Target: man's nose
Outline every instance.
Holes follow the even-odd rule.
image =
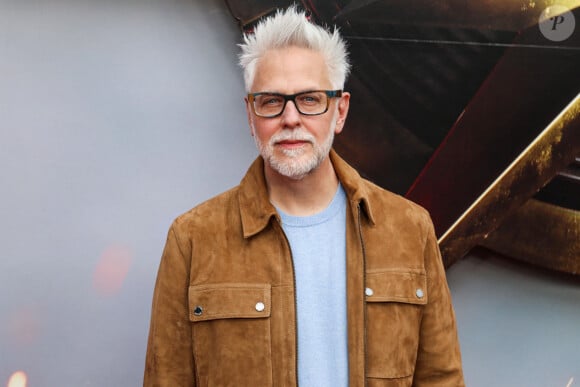
[[[300,122],[300,113],[297,108],[294,101],[288,100],[284,108],[282,115],[283,120],[286,125],[292,127],[297,126]]]

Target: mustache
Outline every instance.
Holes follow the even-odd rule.
[[[308,142],[313,144],[316,141],[313,135],[303,130],[299,129],[291,129],[293,130],[284,129],[271,137],[269,141],[270,145],[274,145],[279,142],[286,141],[301,141]]]

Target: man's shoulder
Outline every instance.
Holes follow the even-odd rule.
[[[411,211],[421,213],[427,213],[427,210],[418,204],[398,194],[379,186],[376,184],[364,178],[362,180],[371,199],[377,201],[381,204],[403,211]]]
[[[226,191],[219,194],[198,204],[194,207],[178,216],[174,221],[174,225],[182,227],[185,226],[206,225],[211,222],[217,220],[230,218],[232,214],[232,210],[237,207],[238,202],[237,195],[240,186],[235,186]]]
[[[410,216],[411,218],[425,222],[430,223],[430,218],[427,211],[417,204],[399,195],[377,185],[371,181],[361,176],[359,172],[332,150],[330,156],[336,171],[342,183],[346,185],[350,191],[354,193],[356,200],[363,198],[368,200],[367,204],[371,207],[367,209],[373,217],[377,217],[381,223],[388,214],[388,221],[393,222],[403,221]]]
[[[431,224],[431,219],[427,210],[418,204],[400,195],[381,187],[366,179],[362,179],[364,185],[370,201],[371,208],[378,221],[389,219],[392,221],[410,221],[419,225],[423,226]]]

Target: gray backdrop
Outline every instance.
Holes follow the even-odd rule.
[[[168,227],[173,218],[203,200],[237,183],[256,154],[244,114],[242,77],[235,63],[239,30],[221,0],[90,1],[86,0],[0,0],[0,261],[0,386],[5,386],[16,371],[24,371],[31,386],[137,386],[141,384],[152,293],[159,259]],[[580,379],[579,340],[580,312],[580,289],[578,281],[506,262],[480,252],[454,266],[448,273],[456,307],[468,386],[567,386],[572,378]]]

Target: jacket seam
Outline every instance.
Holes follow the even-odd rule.
[[[191,338],[191,348],[192,352],[191,357],[191,364],[190,362],[192,372],[197,385],[199,385],[198,375],[196,369],[195,352],[194,348],[193,335],[193,327],[191,324],[189,307],[189,303],[186,303],[184,313],[186,317],[186,323],[189,323],[189,327]],[[185,262],[187,258],[183,252],[182,243],[179,237],[177,232],[175,231],[175,227],[177,224],[177,219],[171,227],[170,231],[173,235],[175,239],[177,248],[182,259]],[[188,272],[187,277],[188,279],[186,283],[187,288],[185,290],[188,295],[189,291],[190,272]],[[191,269],[191,265],[187,265]],[[187,297],[189,298],[189,294]]]
[[[361,245],[362,255],[362,279],[363,289],[359,290],[364,293],[364,288],[366,285],[366,249],[362,230],[360,202],[357,202],[357,219],[359,235]],[[366,387],[367,385],[367,373],[368,375],[367,366],[367,331],[366,327],[367,323],[367,313],[366,300],[363,299],[363,333],[364,337],[363,342],[363,385]]]

